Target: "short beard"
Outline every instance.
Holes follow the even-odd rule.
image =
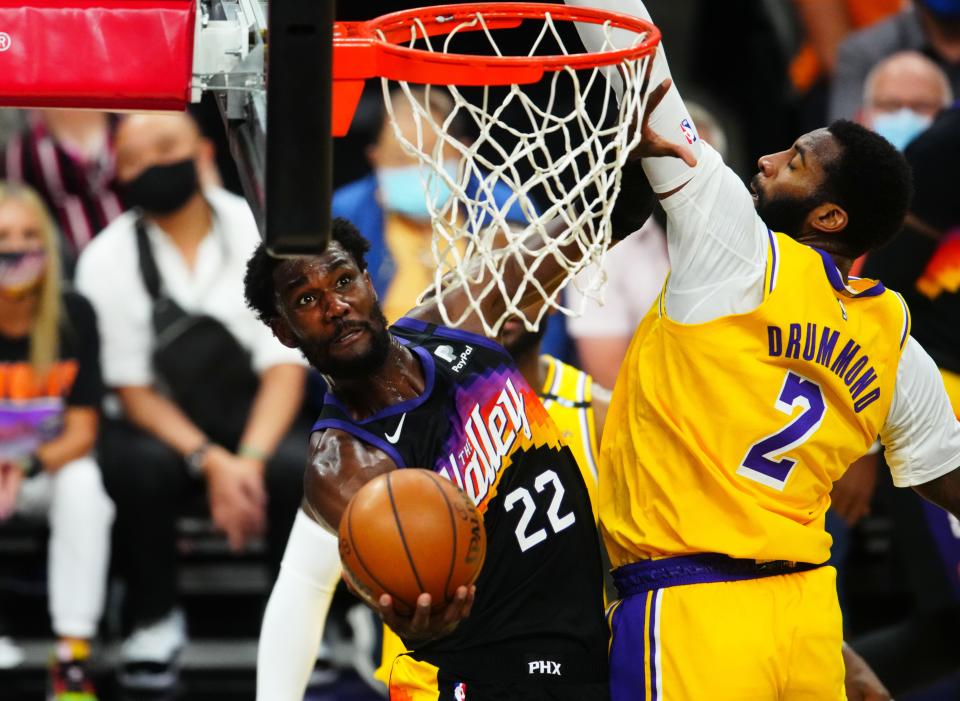
[[[537,348],[541,342],[546,331],[546,327],[548,320],[546,316],[540,320],[538,330],[531,332],[523,329],[520,334],[510,345],[506,345],[505,348],[514,360],[518,360]]]
[[[305,344],[301,346],[301,352],[313,368],[322,374],[339,379],[357,379],[382,368],[388,356],[391,344],[390,334],[387,328],[387,322],[379,303],[375,303],[371,313],[371,321],[352,325],[367,330],[371,333],[371,345],[366,353],[348,360],[334,360],[324,353],[314,344]]]
[[[803,233],[803,229],[808,213],[828,199],[820,192],[804,198],[785,196],[772,197],[768,199],[761,189],[756,188],[757,199],[756,212],[771,231],[783,233],[797,240]]]

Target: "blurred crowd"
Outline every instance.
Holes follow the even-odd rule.
[[[176,683],[176,659],[188,636],[177,596],[177,521],[186,513],[208,518],[238,553],[255,542],[264,546],[268,567],[277,568],[300,498],[312,409],[324,387],[297,352],[282,346],[243,304],[243,275],[260,235],[245,200],[222,185],[236,179],[217,164],[216,126],[205,135],[192,115],[124,115],[47,109],[3,112],[0,129],[0,536],[9,523],[44,518],[49,528],[47,577],[51,626],[57,641],[51,664],[51,689],[83,688],[94,699],[85,666],[102,624],[109,576],[124,581],[120,682],[133,689],[161,689]],[[903,293],[913,312],[912,332],[937,361],[960,416],[960,200],[953,168],[960,153],[960,0],[782,0],[718,3],[707,0],[668,3],[648,0],[654,16],[677,16],[675,35],[665,31],[674,58],[681,45],[696,47],[674,62],[678,83],[705,106],[691,109],[702,134],[747,179],[758,156],[834,119],[854,119],[889,139],[913,166],[916,195],[905,229],[889,247],[858,262],[858,270]],[[891,486],[879,446],[836,484],[830,523],[850,639],[897,696],[948,680],[960,665],[960,522]],[[404,151],[376,96],[367,96],[349,137],[336,145],[337,182],[332,211],[353,221],[372,244],[369,273],[390,322],[407,310],[432,279],[431,225],[417,163]],[[662,288],[670,264],[661,212],[624,243],[610,263],[604,304],[591,301],[580,318],[551,317],[541,351],[585,369],[599,385],[612,389],[632,334]],[[0,636],[0,669],[20,662],[16,639]],[[429,105],[439,123],[453,107],[438,90]],[[896,595],[903,609],[876,614],[875,601]],[[406,134],[416,129],[412,115],[399,109],[394,126]],[[945,693],[960,699],[960,684]]]

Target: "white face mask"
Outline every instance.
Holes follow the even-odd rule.
[[[932,117],[927,117],[908,108],[901,108],[899,111],[875,114],[872,119],[873,129],[876,133],[888,140],[893,146],[902,151],[921,133],[927,129],[933,121]]]
[[[421,176],[420,166],[413,165],[404,167],[382,168],[377,171],[378,186],[385,210],[403,214],[413,219],[428,220],[430,215],[427,203],[428,196],[435,207],[440,207],[447,201],[452,193],[445,180],[436,173],[427,180],[432,191],[428,193]],[[445,161],[444,170],[455,183],[457,161]]]

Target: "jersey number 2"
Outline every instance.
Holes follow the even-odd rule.
[[[505,511],[510,512],[518,502],[522,502],[524,509],[515,531],[521,551],[524,552],[547,539],[548,535],[546,529],[541,528],[532,533],[527,533],[527,529],[536,510],[536,505],[532,496],[526,488],[521,487],[507,494],[504,503]],[[547,470],[539,475],[535,480],[534,487],[538,493],[542,493],[548,484],[553,484],[554,494],[547,511],[548,522],[556,534],[576,523],[574,513],[559,514],[560,505],[565,491],[556,472],[552,470]]]
[[[821,388],[817,383],[788,370],[783,386],[775,404],[777,409],[790,417],[798,405],[804,410],[781,430],[756,442],[749,449],[736,473],[783,492],[789,476],[797,461],[789,457],[775,458],[800,445],[810,438],[820,426],[826,412],[826,406]]]

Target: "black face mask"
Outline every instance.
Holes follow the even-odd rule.
[[[148,214],[165,215],[177,211],[199,190],[198,178],[194,160],[192,158],[169,164],[150,166],[138,176],[123,186],[125,204],[129,207],[138,207]]]

